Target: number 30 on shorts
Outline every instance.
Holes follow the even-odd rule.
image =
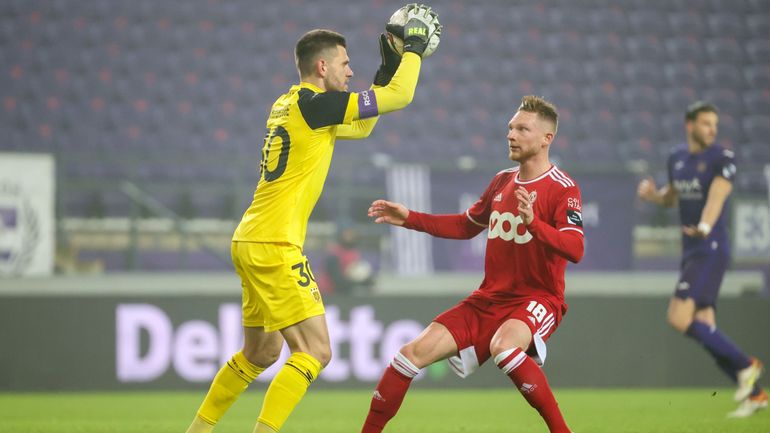
[[[302,287],[307,287],[310,285],[311,281],[314,282],[316,281],[312,272],[309,265],[309,261],[306,260],[304,263],[300,262],[296,264],[291,267],[293,270],[297,270],[300,278],[297,282]]]

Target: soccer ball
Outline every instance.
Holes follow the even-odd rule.
[[[435,32],[440,25],[437,18],[429,28],[428,31],[431,36],[429,37],[428,44],[422,56],[423,58],[427,58],[434,53],[438,46],[440,41],[440,32]],[[404,26],[407,21],[407,9],[411,6],[407,5],[400,8],[392,14],[388,22],[389,25]],[[399,56],[403,55],[403,40],[399,37],[387,31],[387,38],[390,45]]]

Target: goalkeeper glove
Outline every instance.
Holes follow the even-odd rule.
[[[379,40],[379,47],[381,58],[381,63],[375,75],[374,81],[374,85],[381,86],[387,86],[394,75],[400,64],[401,58],[394,50],[389,43],[385,34],[381,34]]]
[[[429,38],[435,34],[440,35],[442,26],[438,23],[438,15],[429,7],[424,5],[410,4],[407,13],[407,20],[405,25],[401,26],[390,24],[386,25],[386,30],[401,38],[404,43],[404,52],[412,52],[420,56],[422,56],[428,44]],[[430,29],[433,24],[434,29],[433,33],[429,33]]]

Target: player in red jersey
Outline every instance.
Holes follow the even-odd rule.
[[[548,152],[557,130],[558,116],[554,106],[539,97],[525,96],[509,124],[508,140],[509,158],[519,163],[518,167],[501,171],[493,179],[478,201],[463,214],[433,215],[413,211],[400,204],[381,200],[374,201],[368,212],[376,223],[388,223],[446,238],[469,239],[488,229],[484,279],[479,288],[456,306],[441,314],[414,340],[402,347],[384,373],[374,392],[369,412],[363,427],[362,433],[378,433],[397,412],[412,380],[420,370],[437,361],[448,359],[453,370],[462,377],[469,375],[489,358],[511,379],[527,401],[542,415],[551,433],[569,433],[568,428],[541,368],[546,356],[546,341],[555,330],[567,309],[564,299],[564,277],[567,260],[577,263],[584,254],[580,191],[575,181],[550,162]]]

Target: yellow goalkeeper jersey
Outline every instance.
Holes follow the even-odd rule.
[[[405,107],[412,101],[421,65],[421,57],[407,52],[389,85],[360,92],[323,91],[314,85],[304,82],[293,86],[273,104],[268,120],[260,167],[260,177],[251,203],[234,233],[233,241],[262,242],[284,242],[303,247],[309,217],[320,196],[330,165],[336,138],[356,139],[368,136],[378,119],[378,115]]]

